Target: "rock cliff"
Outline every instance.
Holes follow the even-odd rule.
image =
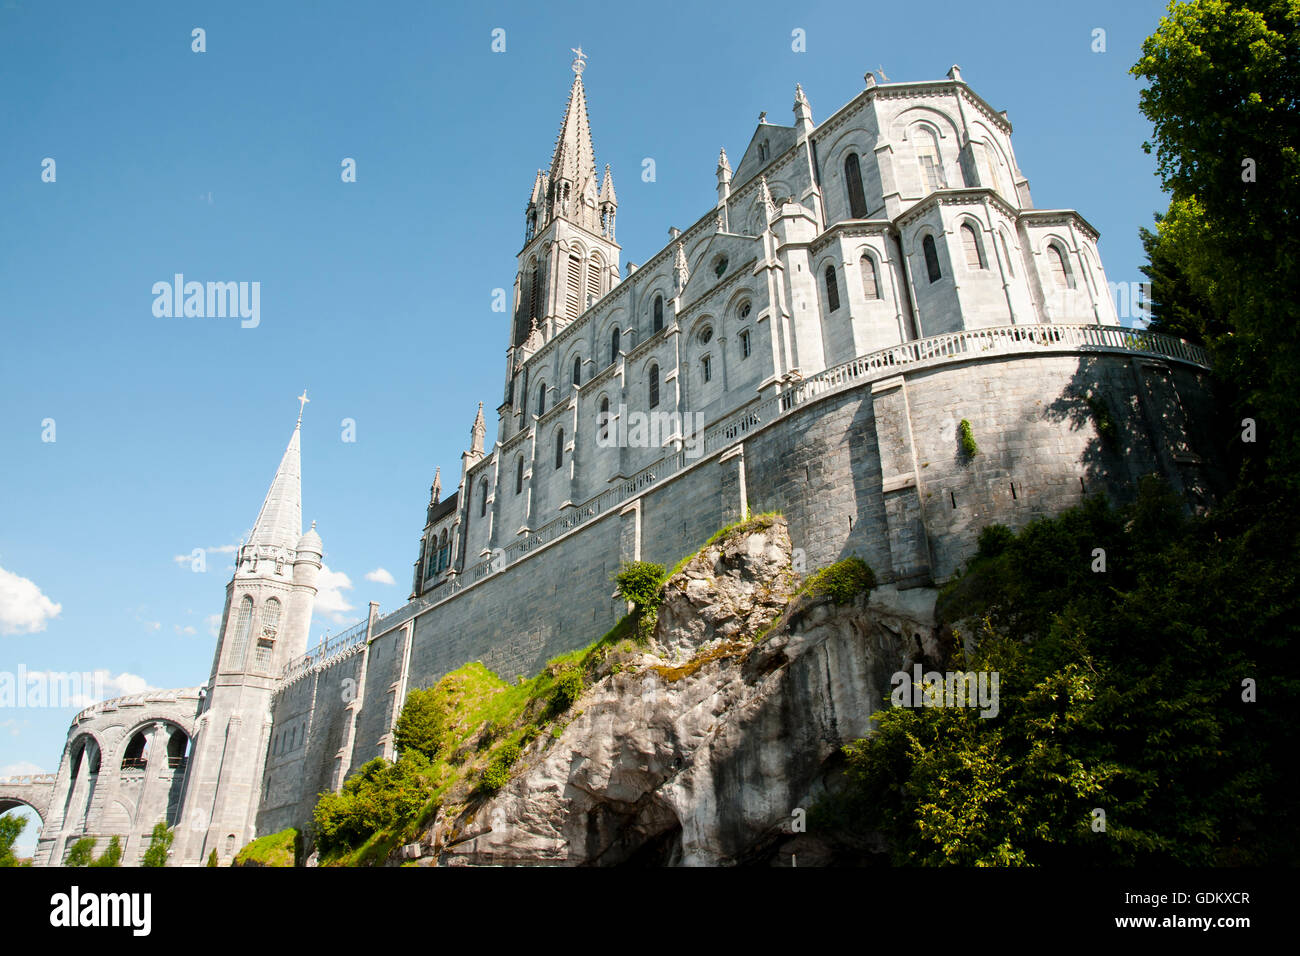
[[[751,863],[829,862],[827,845],[801,826],[802,815],[835,780],[842,745],[872,731],[871,714],[886,704],[891,674],[938,652],[933,590],[880,587],[850,596],[811,593],[791,567],[792,547],[785,523],[777,519],[745,528],[705,547],[667,581],[653,637],[647,645],[610,657],[570,710],[571,719],[556,738],[544,734],[525,749],[507,785],[485,801],[438,817],[426,836],[438,865],[549,864],[586,865],[646,864],[721,865]]]

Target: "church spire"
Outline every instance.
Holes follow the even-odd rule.
[[[584,221],[594,217],[595,209],[589,210],[585,198],[595,195],[597,177],[585,91],[581,75],[585,67],[584,56],[579,48],[572,66],[575,74],[556,144],[549,172],[550,200],[549,218],[567,218],[595,232],[598,222]]]
[[[302,535],[301,522],[301,484],[300,437],[302,407],[300,415],[249,537],[248,545],[293,549]],[[299,400],[305,406],[307,400],[304,393]]]

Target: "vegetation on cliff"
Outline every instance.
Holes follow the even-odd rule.
[[[971,707],[895,707],[878,714],[879,732],[846,748],[851,786],[844,798],[825,805],[821,824],[884,832],[896,863],[990,865],[1254,864],[1295,859],[1295,774],[1288,729],[1300,686],[1288,664],[1290,630],[1300,608],[1294,553],[1295,519],[1263,506],[1243,534],[1240,507],[1190,519],[1164,485],[1151,479],[1131,506],[1118,510],[1095,498],[1057,518],[1033,522],[1018,534],[987,534],[983,551],[941,596],[939,614],[976,645],[970,656],[958,651],[946,669],[999,674],[999,715],[989,720]]]
[[[585,648],[554,658],[532,679],[507,682],[477,661],[455,670],[429,688],[409,691],[394,731],[398,760],[372,759],[349,777],[339,793],[322,793],[314,812],[315,843],[323,865],[375,865],[389,860],[397,848],[421,837],[441,810],[451,822],[453,840],[469,838],[482,824],[476,821],[479,807],[510,781],[525,754],[537,754],[563,733],[585,688],[609,676],[647,666],[645,642],[654,631],[670,576],[658,565],[638,562],[624,565],[616,579],[620,594],[633,603],[633,610],[602,638]],[[823,571],[798,596],[805,603],[823,594],[844,601],[875,583],[871,569],[852,557]],[[756,645],[750,634],[742,639],[719,642],[675,667],[655,667],[668,682],[690,676],[711,661],[745,654]],[[771,527],[780,516],[761,515],[722,529],[700,550]],[[701,551],[681,561],[679,570]]]
[[[1300,297],[1300,237],[1294,227],[1300,184],[1300,136],[1294,80],[1300,67],[1300,7],[1292,0],[1197,0],[1172,5],[1132,71],[1147,82],[1140,107],[1153,124],[1159,176],[1172,198],[1155,231],[1142,230],[1152,288],[1153,329],[1206,344],[1213,356],[1217,397],[1228,412],[1219,451],[1236,479],[1209,515],[1190,517],[1160,484],[1148,482],[1131,506],[1116,510],[1097,500],[1013,534],[1005,528],[984,529],[977,558],[941,598],[940,613],[975,645],[947,666],[1000,674],[1000,714],[991,720],[963,707],[895,708],[880,713],[880,733],[846,748],[850,788],[820,809],[822,827],[885,833],[895,862],[928,865],[1253,864],[1300,861],[1300,787],[1289,729],[1300,689],[1293,664],[1299,589],[1300,523],[1292,500],[1300,479],[1300,389],[1300,344],[1293,305]],[[1090,403],[1101,441],[1109,438],[1109,410]]]
[[[232,864],[237,867],[291,867],[295,866],[300,844],[300,836],[298,830],[291,828],[255,839],[240,850]],[[215,865],[215,850],[213,856],[209,861],[209,865]]]

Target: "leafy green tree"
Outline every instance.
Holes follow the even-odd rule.
[[[150,842],[142,858],[141,866],[148,867],[162,867],[166,866],[175,834],[164,822],[158,822],[152,830]]]
[[[71,867],[85,867],[91,865],[96,841],[93,837],[84,837],[74,842],[65,855],[64,866]]]
[[[1293,488],[1300,482],[1300,435],[1294,425],[1300,414],[1300,342],[1294,304],[1300,297],[1300,237],[1295,228],[1300,187],[1300,5],[1293,0],[1196,0],[1171,4],[1131,72],[1148,82],[1140,94],[1140,108],[1153,125],[1153,141],[1145,146],[1157,156],[1158,174],[1172,198],[1168,212],[1157,219],[1155,234],[1144,233],[1157,308],[1155,327],[1205,342],[1212,352],[1217,375],[1227,382],[1239,415],[1259,420],[1259,444],[1275,478]]]
[[[418,751],[407,751],[395,764],[378,757],[365,764],[346,781],[338,793],[322,793],[313,812],[319,850],[325,853],[338,849],[356,848],[376,833],[406,821],[418,814],[428,802],[431,792],[432,768],[427,758]]]
[[[1145,481],[1134,504],[1118,511],[1095,499],[1054,519],[1034,521],[1008,542],[1002,532],[941,597],[940,616],[977,640],[969,658],[959,653],[948,668],[999,674],[999,713],[988,719],[965,707],[889,708],[878,714],[879,733],[846,747],[848,790],[821,809],[824,822],[885,833],[896,862],[926,865],[1217,865],[1294,863],[1300,860],[1297,789],[1289,716],[1300,701],[1300,683],[1290,662],[1300,604],[1296,555],[1300,521],[1290,509],[1255,496],[1231,497],[1212,515],[1188,519],[1179,500],[1158,482]],[[1097,547],[1106,550],[1106,571],[1092,570]],[[1254,697],[1266,685],[1269,702]]]
[[[119,867],[123,852],[120,837],[113,835],[104,853],[88,864],[92,867]]]
[[[416,689],[409,692],[395,726],[394,737],[399,753],[416,752],[431,760],[438,754],[445,729],[446,709],[442,696],[436,687],[425,689]]]
[[[0,867],[14,867],[18,865],[17,855],[13,852],[13,845],[24,830],[28,821],[25,817],[7,814],[0,817]]]
[[[210,854],[205,867],[218,867],[219,865],[216,849],[213,849]]]

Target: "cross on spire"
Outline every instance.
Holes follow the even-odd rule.
[[[571,52],[575,53],[576,57],[571,66],[575,74],[580,75],[585,68],[585,62],[586,57],[580,46],[577,48],[571,48]]]
[[[303,394],[297,398],[300,402],[300,413],[298,417],[297,424],[300,425],[302,420],[302,415],[305,408],[305,404],[311,400],[307,396],[305,388]]]

